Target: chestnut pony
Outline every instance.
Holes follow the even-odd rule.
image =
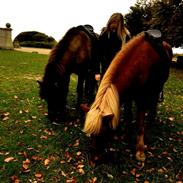
[[[105,129],[116,129],[119,123],[120,104],[121,106],[124,102],[128,107],[125,109],[128,115],[125,118],[126,122],[131,119],[131,108],[129,108],[131,102],[135,100],[137,114],[136,118],[137,128],[136,155],[136,160],[145,161],[144,144],[144,127],[145,113],[149,111],[149,116],[154,118],[156,114],[155,112],[159,97],[159,95],[163,88],[164,84],[168,79],[171,60],[172,58],[172,50],[169,44],[161,40],[161,33],[157,30],[148,30],[150,31],[143,32],[132,38],[117,54],[112,61],[103,78],[100,85],[94,102],[86,115],[86,117],[83,131],[87,134],[96,137],[107,131]]]
[[[95,51],[96,53],[97,47],[96,49],[98,39],[96,34],[93,31],[93,27],[90,25],[83,25],[85,26],[80,25],[80,26],[70,28],[63,37],[56,45],[52,50],[47,64],[45,68],[44,76],[42,81],[39,81],[40,87],[40,97],[47,102],[48,110],[48,116],[50,120],[59,120],[64,118],[66,105],[67,101],[67,96],[69,89],[70,77],[72,73],[78,74],[77,95],[77,101],[78,105],[83,102],[84,95],[84,91],[88,93],[89,96],[84,97],[88,98],[94,95],[92,90],[95,84],[94,81],[94,76],[89,78],[89,77],[94,69],[93,65],[95,65],[96,57]]]

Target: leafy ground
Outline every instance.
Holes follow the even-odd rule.
[[[122,138],[122,133],[117,133],[114,139],[110,142],[102,161],[95,166],[91,166],[89,162],[90,148],[90,139],[82,133],[83,122],[79,121],[74,107],[76,76],[72,76],[72,82],[68,99],[70,108],[73,107],[70,112],[71,117],[67,122],[58,124],[51,124],[47,119],[47,110],[45,102],[40,100],[38,93],[39,93],[38,84],[35,82],[42,77],[45,65],[49,56],[32,53],[25,53],[21,52],[0,50],[0,183],[7,183],[12,182],[16,183],[41,182],[51,183],[64,182],[79,182],[92,183],[96,182],[105,183],[129,183],[133,182],[148,183],[182,183],[183,175],[183,112],[183,70],[172,67],[169,79],[165,86],[165,96],[164,102],[159,105],[158,112],[158,122],[151,128],[146,130],[146,135],[145,140],[147,147],[146,151],[147,159],[144,163],[137,162],[134,157],[134,144],[125,143]],[[122,124],[119,131],[123,133],[123,126]]]

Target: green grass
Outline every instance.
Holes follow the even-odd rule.
[[[0,50],[0,183],[6,183],[19,181],[24,183],[31,182],[44,182],[48,183],[67,182],[96,182],[105,183],[103,182],[119,183],[144,182],[145,180],[154,183],[175,182],[182,179],[183,151],[182,143],[183,129],[183,71],[175,68],[171,68],[170,76],[165,86],[164,96],[165,98],[164,102],[159,105],[158,111],[159,123],[154,125],[152,129],[147,129],[145,140],[147,147],[146,153],[147,159],[144,164],[137,162],[134,157],[133,146],[119,140],[123,134],[117,134],[119,138],[108,143],[110,148],[106,149],[106,154],[103,161],[94,167],[90,166],[89,161],[89,139],[82,132],[83,123],[77,120],[70,120],[59,125],[53,125],[47,119],[46,114],[47,110],[45,102],[40,100],[39,95],[39,89],[36,80],[43,76],[44,68],[47,62],[48,56],[34,53],[25,53],[21,52]],[[70,106],[74,108],[75,96],[76,76],[73,75],[68,100]],[[71,115],[77,115],[73,111]]]

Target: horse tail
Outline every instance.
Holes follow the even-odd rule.
[[[96,135],[100,133],[102,128],[102,122],[104,117],[110,117],[112,118],[110,126],[114,129],[116,128],[119,122],[119,95],[117,89],[113,83],[105,79],[106,78],[105,75],[99,87],[95,100],[92,105],[88,113],[87,113],[83,131],[84,132],[88,135],[92,135],[90,134]]]

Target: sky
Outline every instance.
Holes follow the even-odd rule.
[[[12,29],[12,41],[19,33],[27,31],[36,31],[44,33],[49,36],[51,36],[58,41],[63,37],[67,30],[72,27],[84,24],[91,24],[94,28],[94,32],[100,33],[100,31],[106,24],[108,20],[112,13],[119,12],[124,15],[130,11],[129,7],[135,5],[136,0],[64,0],[5,0],[1,2],[0,13],[0,27],[5,28],[6,23],[10,23]]]

